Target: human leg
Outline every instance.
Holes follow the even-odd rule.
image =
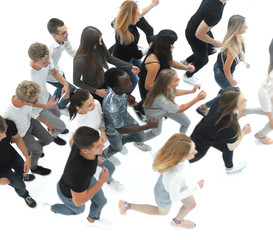
[[[189,118],[188,118],[184,112],[180,113],[175,113],[170,115],[170,118],[180,124],[180,133],[186,133],[188,128],[189,128],[191,122]]]
[[[109,175],[108,182],[111,182],[113,173],[114,173],[115,169],[115,167],[113,163],[106,158],[101,164],[98,165],[102,168],[105,167],[108,169]],[[102,155],[98,155],[100,156],[104,158],[106,157]]]
[[[122,147],[122,134],[117,133],[116,135],[107,135],[108,140],[110,144],[106,149],[104,149],[102,154],[104,157],[109,158],[115,154],[116,153],[121,151]]]
[[[65,204],[55,204],[51,206],[51,210],[55,213],[61,214],[64,215],[77,215],[84,212],[85,206],[86,205],[83,205],[79,207],[74,204],[72,200],[72,198],[68,198],[64,196],[61,192],[59,185],[59,182],[57,185],[57,193],[59,197],[62,201]]]

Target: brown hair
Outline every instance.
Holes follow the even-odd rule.
[[[41,60],[47,60],[49,57],[49,51],[48,47],[44,44],[36,42],[32,44],[31,44],[28,50],[28,54],[31,60],[37,62]]]
[[[32,98],[38,97],[41,91],[40,86],[34,82],[30,81],[23,81],[17,86],[16,91],[16,96],[19,100],[23,100],[24,101],[34,99]]]

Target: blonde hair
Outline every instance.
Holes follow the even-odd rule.
[[[23,81],[17,86],[16,91],[16,97],[20,100],[27,101],[32,99],[38,96],[40,96],[39,95],[41,91],[40,86],[34,82],[30,81]]]
[[[135,21],[138,16],[138,8],[137,4],[133,1],[126,1],[121,5],[117,18],[116,17],[115,22],[114,26],[115,30],[118,34],[119,35],[121,44],[123,44],[127,45],[133,42],[134,41],[134,37],[132,33],[128,29],[130,25],[135,24]]]
[[[0,118],[0,133],[5,133],[6,132],[8,127],[5,120],[1,115]]]
[[[49,51],[48,47],[44,44],[36,42],[32,44],[31,44],[28,50],[28,54],[31,60],[36,61],[34,62],[43,61],[49,59]]]
[[[153,170],[160,172],[158,173],[163,173],[167,171],[175,166],[181,162],[185,160],[185,159],[189,153],[192,145],[192,141],[191,138],[182,133],[179,133],[172,135],[164,145],[159,151],[157,154],[153,164]]]
[[[143,105],[145,107],[143,108],[149,109],[153,103],[155,98],[160,95],[161,95],[165,96],[167,100],[173,102],[171,103],[175,103],[171,94],[171,92],[169,88],[168,87],[171,83],[174,77],[177,73],[176,71],[170,68],[169,69],[165,69],[161,70],[156,79],[154,85],[150,91],[149,92]]]
[[[240,33],[238,36],[238,33],[241,29],[243,25],[245,22],[245,17],[244,17],[240,15],[234,15],[230,17],[228,24],[228,29],[223,41],[223,45],[221,49],[221,52],[229,51],[237,62],[240,62],[240,57],[245,64],[245,54],[243,50],[242,45],[244,45],[244,39],[241,35]]]

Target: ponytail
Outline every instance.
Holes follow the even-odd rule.
[[[68,108],[69,113],[70,117],[70,120],[72,120],[76,117],[77,113],[77,107],[81,107],[86,100],[89,99],[89,91],[88,91],[84,89],[77,89],[76,91],[72,91],[70,95],[70,104]]]

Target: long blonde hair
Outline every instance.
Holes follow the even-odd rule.
[[[133,1],[125,1],[121,6],[117,17],[115,21],[114,27],[116,32],[119,35],[121,44],[123,44],[127,45],[133,42],[134,41],[134,37],[130,31],[128,29],[130,25],[134,24],[136,19],[138,16],[138,8],[137,4]]]
[[[155,98],[160,95],[161,95],[165,96],[167,100],[173,102],[171,103],[175,103],[171,94],[171,92],[169,88],[168,87],[171,83],[173,79],[173,77],[177,74],[176,71],[170,68],[169,69],[165,69],[161,70],[156,79],[154,85],[150,91],[149,92],[143,105],[145,107],[143,108],[149,109],[153,103]]]
[[[243,50],[242,45],[244,45],[244,39],[240,33],[238,36],[238,33],[241,29],[243,25],[245,22],[245,17],[244,17],[240,15],[234,15],[230,17],[228,24],[228,29],[223,41],[223,45],[221,49],[221,52],[229,51],[237,62],[241,61],[239,60],[241,59],[245,64],[245,54]]]
[[[179,133],[172,135],[164,145],[159,151],[156,156],[153,165],[153,170],[160,172],[158,173],[163,173],[167,171],[175,166],[181,162],[185,160],[186,157],[189,153],[192,145],[192,141],[189,137],[182,133]]]

